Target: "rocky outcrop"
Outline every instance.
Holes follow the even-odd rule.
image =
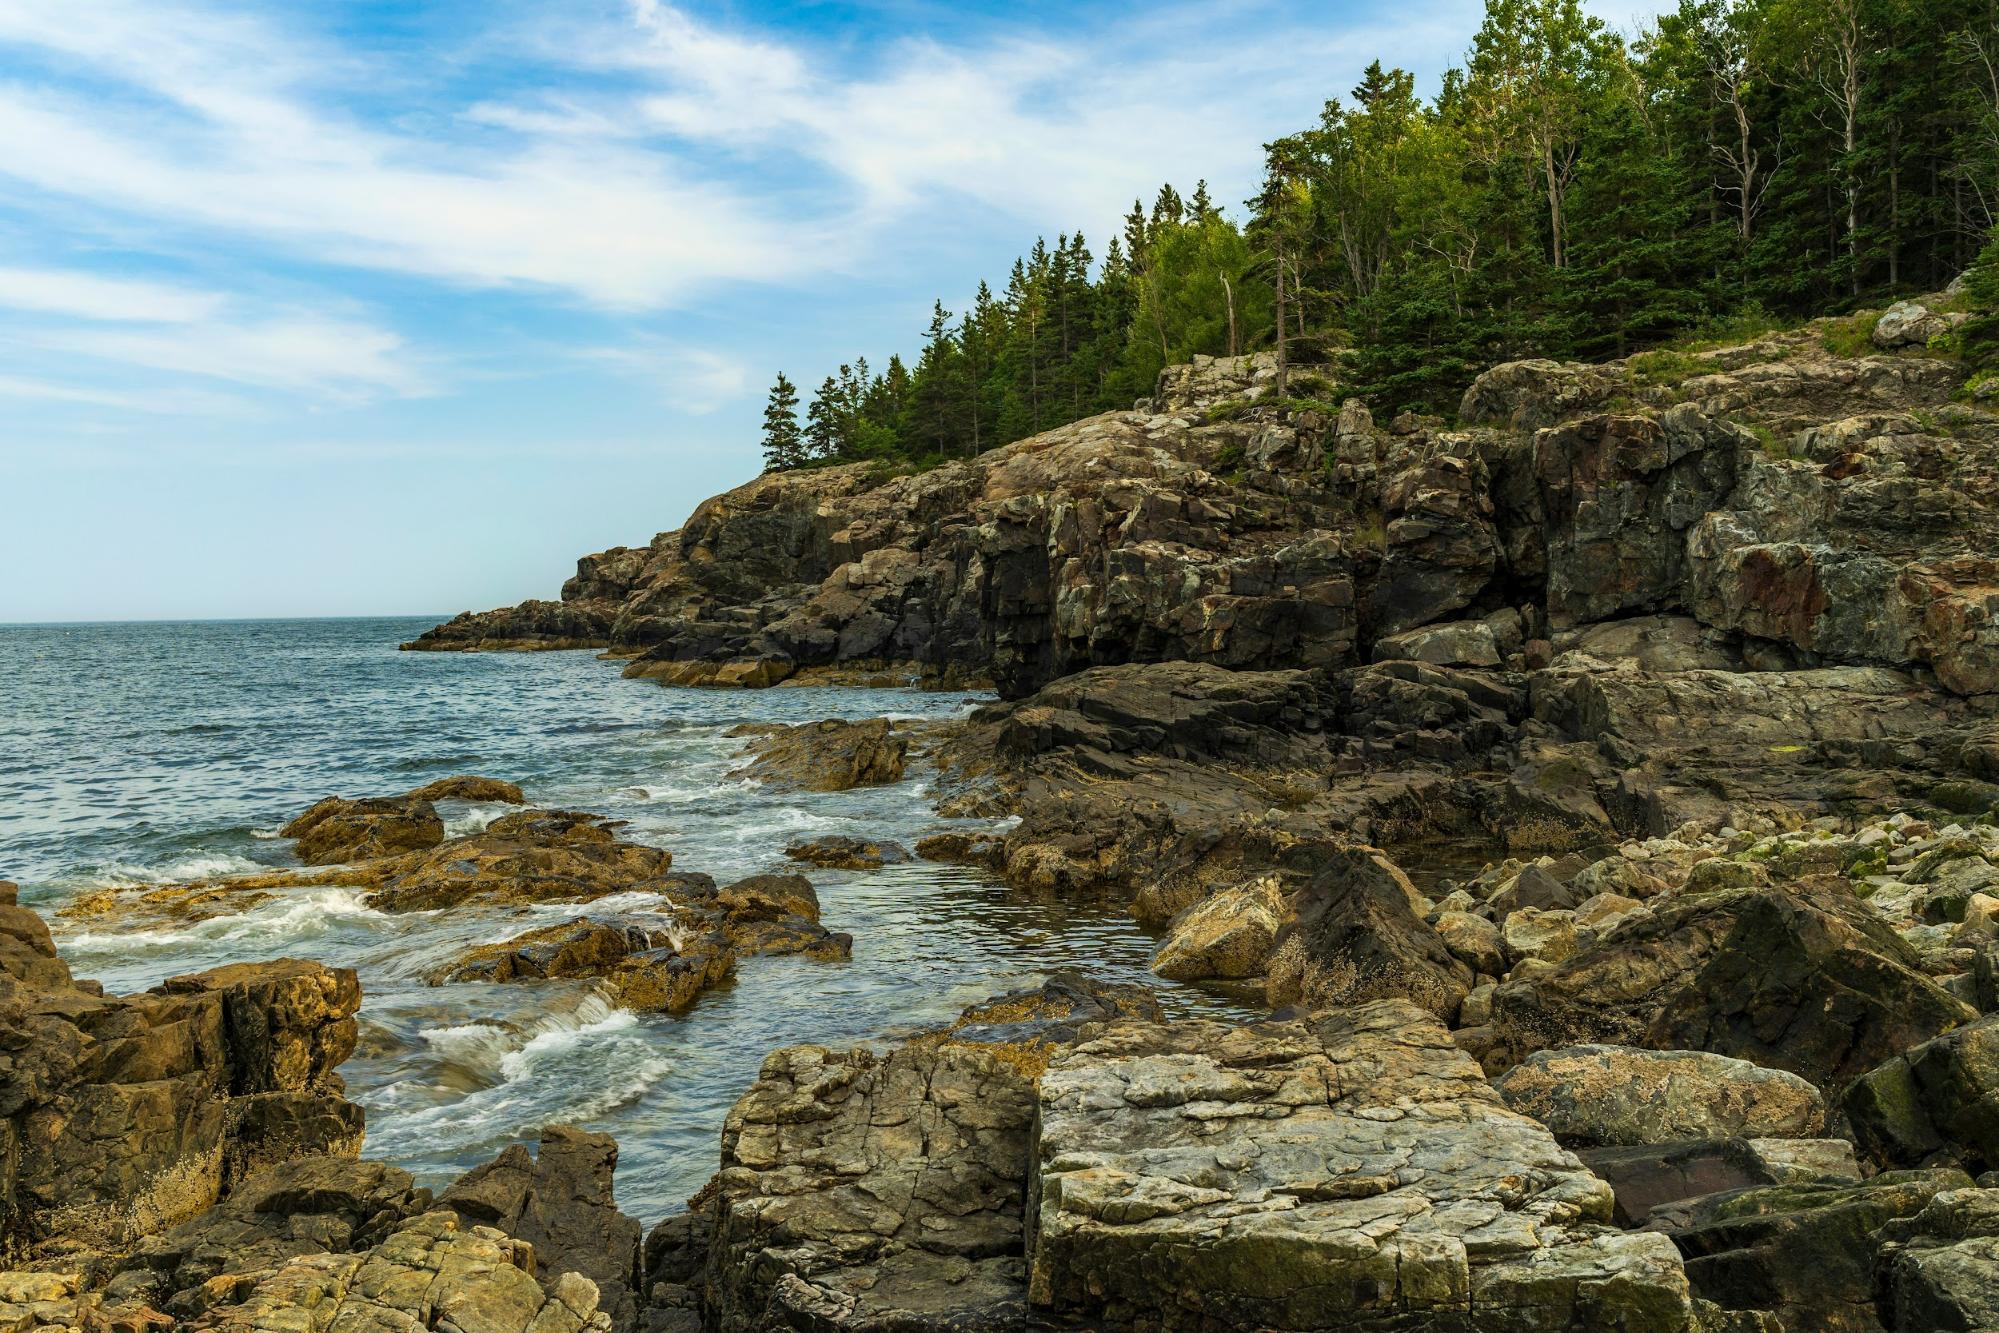
[[[1678,1256],[1665,1238],[1611,1230],[1611,1191],[1531,1120],[1508,1110],[1437,1021],[1405,1001],[1383,1001],[1295,1021],[1232,1029],[1212,1023],[1118,1024],[1055,1059],[1041,1082],[1034,1154],[1037,1178],[1028,1246],[1030,1293],[1037,1304],[1097,1327],[1351,1329],[1447,1329],[1692,1328],[1694,1312]]]
[[[437,1207],[450,1210],[468,1227],[489,1227],[533,1247],[535,1274],[549,1300],[561,1302],[578,1274],[596,1287],[597,1305],[618,1333],[630,1333],[639,1326],[640,1223],[618,1210],[612,1188],[619,1150],[609,1135],[588,1133],[563,1125],[543,1129],[537,1151],[531,1154],[524,1144],[512,1144],[492,1162],[472,1170],[436,1198]]]
[[[908,727],[899,728],[884,718],[851,723],[832,719],[795,726],[772,727],[747,747],[752,760],[730,776],[753,779],[769,786],[807,791],[830,792],[892,784],[903,779],[909,752]]]
[[[171,1226],[215,1204],[232,1184],[268,1165],[306,1154],[355,1154],[362,1139],[362,1112],[344,1099],[335,1068],[354,1048],[360,991],[353,971],[290,960],[228,967],[172,979],[145,995],[109,997],[93,983],[73,981],[38,916],[16,905],[8,884],[0,912],[0,1166],[0,1244],[15,1255],[51,1245],[109,1248]]]

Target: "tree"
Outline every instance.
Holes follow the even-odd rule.
[[[1549,254],[1554,269],[1566,264],[1568,239],[1567,196],[1577,169],[1583,130],[1605,77],[1605,58],[1616,44],[1597,19],[1584,14],[1576,0],[1488,0],[1484,23],[1476,35],[1464,86],[1487,162],[1520,160],[1538,177],[1546,201]]]
[[[762,440],[766,472],[787,470],[801,466],[806,461],[805,440],[797,418],[798,397],[795,385],[780,371],[771,390],[763,416]]]
[[[815,393],[807,410],[804,444],[812,461],[830,461],[839,457],[845,444],[846,436],[840,386],[833,376],[828,375]]]

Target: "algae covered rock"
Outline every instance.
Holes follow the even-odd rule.
[[[1628,921],[1556,967],[1501,986],[1494,997],[1494,1020],[1520,1056],[1546,1048],[1592,1043],[1713,1052],[1798,1074],[1823,1088],[1840,1089],[1875,1065],[1976,1015],[1919,971],[1911,949],[1845,887],[1801,884],[1788,889],[1752,888],[1693,893],[1655,903],[1648,916]]]
[[[909,748],[909,735],[884,718],[853,722],[832,719],[795,726],[773,727],[749,745],[750,762],[730,776],[751,778],[768,786],[814,792],[838,792],[860,787],[887,785],[903,780]]]
[[[1270,962],[1269,999],[1273,1007],[1298,1002],[1310,1007],[1359,1003],[1390,997],[1405,997],[1442,1019],[1454,1015],[1471,987],[1473,976],[1417,912],[1419,897],[1401,870],[1375,848],[1342,846],[1326,849],[1318,872],[1297,899],[1297,923]]]
[[[1794,1074],[1760,1067],[1744,1060],[1695,1051],[1657,1051],[1607,1046],[1582,1046],[1535,1052],[1494,1083],[1508,1107],[1534,1117],[1567,1143],[1656,1144],[1685,1139],[1812,1137],[1823,1128],[1826,1107],[1818,1088]]]

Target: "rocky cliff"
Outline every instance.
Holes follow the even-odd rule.
[[[407,645],[423,649],[600,646],[636,656],[628,671],[677,683],[768,684],[825,669],[907,665],[935,680],[990,679],[1009,698],[1091,665],[1181,660],[1241,669],[1324,667],[1440,651],[1403,645],[1411,630],[1513,612],[1484,654],[1638,614],[1689,615],[1737,662],[1763,668],[1863,664],[1922,670],[1954,694],[1998,688],[1999,418],[1955,400],[1962,371],[1919,345],[1839,357],[1810,328],[1700,354],[1656,353],[1598,366],[1529,361],[1494,367],[1466,393],[1458,427],[1407,417],[1381,427],[1352,401],[1337,414],[1257,411],[1269,368],[1249,360],[1173,368],[1144,409],[1102,415],[918,475],[884,478],[863,464],[769,475],[702,504],[680,531],[582,559],[561,600],[459,617]]]

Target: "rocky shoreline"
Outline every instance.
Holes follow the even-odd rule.
[[[745,731],[740,779],[817,792],[927,780],[941,817],[992,820],[923,837],[914,857],[987,866],[1020,892],[1117,901],[1159,939],[1156,973],[1255,1000],[1265,1021],[1168,1020],[1148,992],[1065,973],[895,1045],[777,1049],[722,1126],[714,1180],[647,1234],[614,1203],[615,1143],[559,1126],[434,1194],[362,1152],[362,1118],[338,1082],[361,997],[353,973],[290,960],[181,977],[122,999],[72,978],[35,913],[0,906],[0,1058],[8,1061],[0,1328],[823,1330],[1919,1330],[1999,1327],[1999,522],[1999,416],[1959,401],[1960,368],[1903,339],[1895,315],[1863,356],[1834,355],[1813,328],[1695,354],[1495,367],[1466,394],[1462,424],[1257,408],[1272,367],[1252,357],[1169,370],[1151,401],[909,478],[853,466],[771,475],[705,503],[679,532],[584,559],[558,601],[458,617],[406,648],[600,648],[631,658],[626,673],[679,685],[990,679],[1002,697],[960,723],[832,722]],[[471,949],[434,980],[499,984],[587,977],[627,1008],[679,1012],[759,952],[841,963],[854,941],[823,923],[810,871],[909,859],[899,844],[831,835],[772,849],[803,870],[718,884],[587,812],[535,809],[505,780],[460,778],[390,797],[328,798],[289,823],[301,869],[88,895],[65,912],[127,923],[181,922],[310,885],[350,885],[378,912],[451,912],[481,903],[574,904],[569,919]],[[451,837],[434,802],[469,797],[520,807]],[[620,916],[620,893],[654,895],[672,922]]]

